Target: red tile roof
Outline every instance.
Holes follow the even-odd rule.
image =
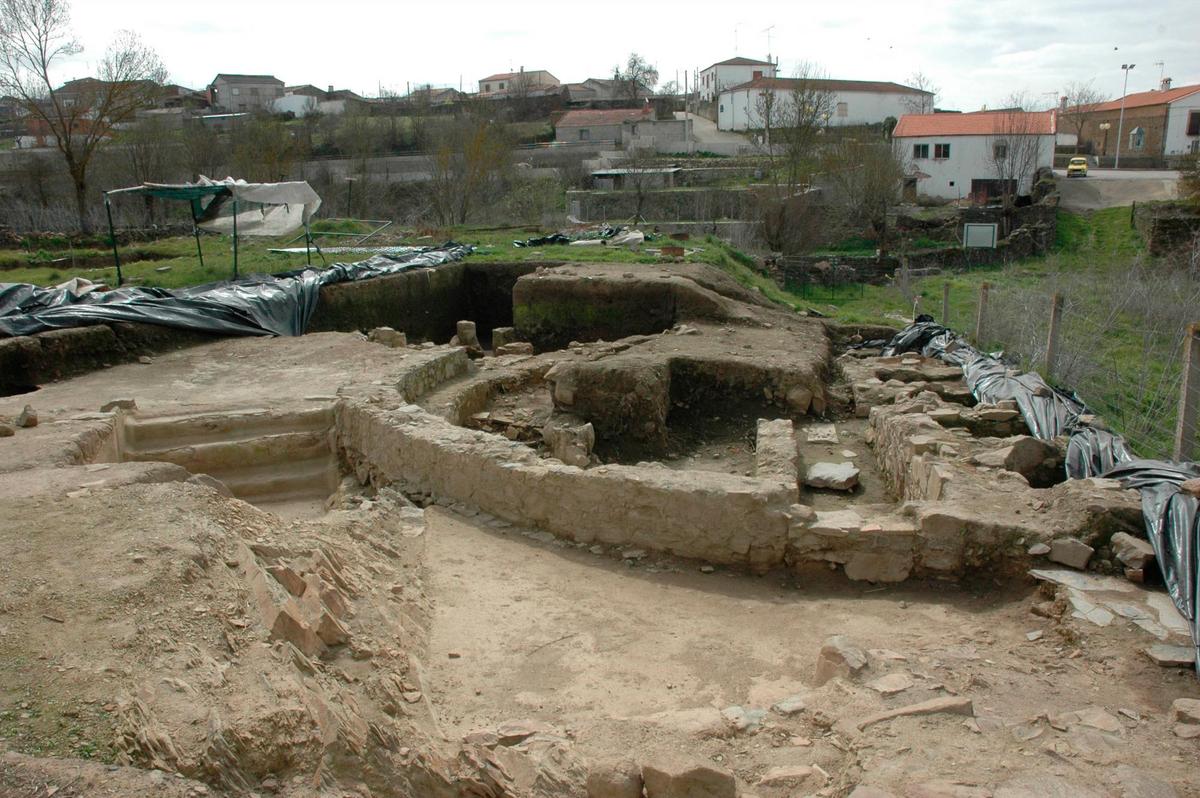
[[[557,123],[555,127],[573,127],[619,125],[627,121],[638,121],[645,118],[653,113],[653,108],[649,106],[636,109],[585,109],[568,111]]]
[[[901,93],[924,94],[932,93],[892,82],[823,79],[774,78],[762,77],[736,86],[723,89],[722,93],[732,91],[752,89],[768,89],[780,91],[790,91],[803,81],[815,89],[838,92]]]
[[[908,114],[901,117],[893,132],[893,138],[939,136],[994,135],[1025,130],[1031,134],[1052,135],[1056,132],[1056,118],[1054,112],[993,111],[968,113],[943,113],[919,115]]]
[[[1125,109],[1157,105],[1177,101],[1200,91],[1200,84],[1183,86],[1166,90],[1155,90],[1130,94],[1126,96],[1124,105]],[[1120,98],[1097,105],[1090,111],[1117,111],[1122,107]]]

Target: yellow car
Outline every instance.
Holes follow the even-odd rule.
[[[1070,159],[1067,168],[1067,176],[1072,177],[1079,176],[1086,177],[1088,172],[1088,167],[1086,158],[1080,157],[1075,157]]]

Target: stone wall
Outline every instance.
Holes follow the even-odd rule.
[[[319,301],[306,332],[351,331],[366,331],[376,327],[387,326],[406,332],[410,341],[446,341],[452,336],[457,320],[468,318],[468,294],[466,288],[466,263],[459,262],[442,265],[435,269],[419,269],[374,279],[327,286],[321,289]]]
[[[788,509],[798,498],[795,484],[703,471],[676,471],[663,467],[603,466],[586,470],[540,459],[530,447],[492,435],[459,427],[409,404],[394,410],[345,401],[338,408],[337,441],[346,464],[361,478],[377,485],[394,483],[404,488],[475,505],[507,520],[532,526],[578,542],[636,546],[716,563],[741,564],[761,571],[782,562],[789,523]]]
[[[0,395],[10,395],[27,391],[44,384],[120,363],[136,361],[139,357],[214,341],[219,335],[140,323],[114,322],[108,324],[53,330],[29,336],[0,338]]]
[[[653,221],[679,221],[754,218],[755,199],[753,192],[746,188],[683,188],[646,190],[642,192],[641,217]],[[634,216],[638,208],[638,193],[630,190],[614,191],[567,191],[568,208],[579,202],[579,218],[583,221],[595,222],[624,220]]]
[[[1184,203],[1143,203],[1134,205],[1132,212],[1132,223],[1145,239],[1150,253],[1159,256],[1178,250],[1190,244],[1200,232],[1200,212]]]

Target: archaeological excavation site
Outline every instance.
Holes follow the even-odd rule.
[[[199,311],[180,300],[156,323],[134,314],[68,318],[71,308],[30,310],[0,343],[0,795],[693,798],[1162,798],[1199,796],[1200,691],[1195,674],[1193,533],[1200,483],[1184,469],[1165,490],[1079,402],[971,347],[927,316],[897,329],[840,325],[777,305],[712,266],[664,259],[659,264],[493,262],[426,253],[401,265],[299,288],[301,298],[272,311],[291,335],[229,310],[221,330],[188,328],[178,317]]]

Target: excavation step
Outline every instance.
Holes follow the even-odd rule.
[[[296,495],[323,494],[328,495],[337,489],[339,478],[337,463],[331,453],[322,457],[281,463],[270,463],[254,467],[234,470],[210,472],[210,475],[224,482],[237,497],[249,501],[278,499]]]
[[[320,403],[311,408],[281,410],[277,409],[255,409],[226,412],[152,417],[148,418],[126,417],[124,424],[124,446],[126,450],[137,451],[163,450],[210,442],[230,442],[251,439],[270,434],[324,431],[330,429],[334,420],[332,404]]]
[[[124,453],[124,460],[170,462],[187,468],[194,473],[211,473],[274,463],[284,463],[316,458],[330,453],[329,431],[324,430],[279,433],[241,440],[208,442],[160,449],[132,449],[127,447]]]

